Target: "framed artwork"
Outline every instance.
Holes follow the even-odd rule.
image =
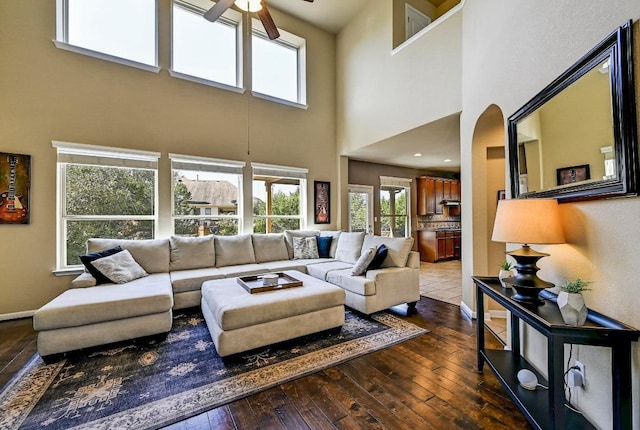
[[[29,224],[30,220],[30,171],[31,155],[0,153],[0,224]]]
[[[498,190],[497,193],[497,199],[498,201],[506,199],[506,191],[504,190]]]
[[[583,165],[580,165],[561,168],[557,169],[557,185],[565,185],[587,180],[590,179],[590,166],[587,164]]]
[[[330,224],[330,182],[320,181],[314,181],[314,222],[317,224]]]

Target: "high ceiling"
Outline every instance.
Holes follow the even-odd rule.
[[[375,143],[345,155],[359,160],[417,168],[426,168],[435,170],[455,172],[460,172],[459,115],[453,115]],[[363,8],[370,2],[380,0],[316,0],[312,3],[301,0],[268,0],[269,6],[279,9],[332,33],[337,33]],[[428,0],[437,7],[447,0]],[[414,157],[415,153],[421,153],[422,157]],[[452,161],[444,162],[445,158]]]

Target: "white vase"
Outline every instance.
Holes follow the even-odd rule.
[[[583,325],[586,321],[588,310],[585,304],[582,294],[578,293],[570,293],[562,291],[558,295],[557,302],[562,316],[565,323],[569,325]]]
[[[502,280],[505,278],[511,277],[514,275],[512,270],[507,270],[501,269],[498,275],[498,277],[503,288],[511,288],[511,284],[507,284]]]

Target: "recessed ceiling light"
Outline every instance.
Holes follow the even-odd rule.
[[[443,161],[446,163],[449,163],[453,160],[449,159],[444,159]]]
[[[422,155],[422,153],[416,153],[415,152],[414,157],[421,157]]]

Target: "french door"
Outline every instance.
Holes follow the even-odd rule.
[[[349,232],[359,232],[363,231],[370,234],[373,234],[373,186],[359,185],[350,185],[348,187],[349,213]]]

